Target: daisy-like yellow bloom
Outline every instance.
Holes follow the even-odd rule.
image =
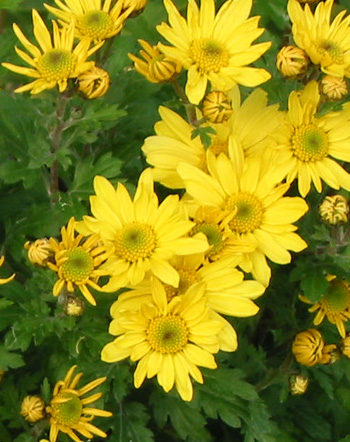
[[[50,442],[56,442],[60,431],[66,434],[76,442],[82,442],[76,433],[79,433],[85,437],[92,438],[96,435],[103,438],[108,437],[106,433],[91,423],[95,416],[106,417],[111,417],[112,413],[101,409],[86,407],[90,404],[98,400],[102,395],[102,393],[96,393],[84,398],[83,396],[103,383],[108,378],[102,377],[95,380],[78,389],[77,385],[83,374],[78,372],[73,379],[73,375],[77,366],[73,365],[69,370],[66,375],[64,380],[58,381],[55,385],[50,403],[46,408],[46,411],[49,416],[50,422],[50,434],[49,436]]]
[[[31,67],[25,67],[19,66],[9,63],[1,63],[4,67],[19,74],[34,78],[34,81],[24,86],[18,88],[14,91],[20,93],[20,92],[29,91],[33,94],[37,94],[47,89],[51,89],[58,86],[60,92],[65,91],[68,85],[69,78],[75,78],[93,66],[93,62],[86,60],[102,45],[97,45],[90,48],[90,39],[83,39],[74,47],[74,25],[72,22],[66,29],[59,29],[57,23],[53,20],[53,39],[44,22],[37,11],[33,9],[33,26],[34,34],[40,48],[31,43],[16,24],[13,25],[14,33],[30,55],[15,46],[16,53]]]
[[[101,292],[101,288],[97,283],[99,277],[109,273],[99,268],[102,263],[107,260],[108,254],[105,247],[102,243],[99,235],[95,234],[89,236],[85,238],[82,234],[75,235],[75,220],[72,216],[66,227],[62,227],[61,232],[61,241],[59,242],[54,238],[50,238],[50,242],[51,248],[54,254],[53,260],[47,263],[48,267],[57,273],[58,279],[53,288],[53,295],[58,296],[65,287],[69,292],[73,292],[76,286],[90,304],[96,305],[96,301],[89,288],[90,287]]]
[[[210,317],[204,294],[206,284],[200,283],[191,286],[182,297],[174,297],[168,304],[165,290],[157,278],[152,278],[152,302],[142,304],[138,312],[123,311],[110,325],[109,332],[118,337],[104,347],[101,354],[102,360],[113,363],[129,357],[133,361],[139,361],[134,376],[134,383],[136,388],[140,387],[146,377],[151,378],[156,375],[158,382],[167,393],[175,386],[183,400],[190,401],[193,397],[193,388],[190,377],[203,384],[203,377],[197,366],[213,369],[217,367],[213,354],[219,351],[218,334],[223,327],[223,323]]]
[[[294,76],[304,73],[308,66],[309,62],[308,56],[306,55],[305,51],[297,47],[289,45],[282,48],[277,55],[276,65],[278,69],[283,75],[287,77]]]
[[[38,421],[44,419],[45,415],[45,403],[40,397],[36,396],[26,396],[23,400],[21,404],[21,409],[20,414],[29,422],[33,423]]]
[[[290,390],[292,395],[301,395],[305,393],[308,387],[309,382],[309,378],[306,376],[299,374],[298,375],[294,375],[290,377]]]
[[[327,74],[332,75],[337,77],[350,76],[350,37],[349,32],[350,16],[345,17],[346,10],[341,11],[331,23],[332,9],[334,0],[327,0],[324,2],[319,2],[313,14],[308,3],[303,8],[297,0],[289,0],[288,5],[288,12],[292,22],[292,31],[294,40],[297,46],[306,52],[313,64],[320,65],[321,70]]]
[[[319,208],[319,212],[321,217],[324,221],[334,225],[348,221],[349,211],[349,204],[347,199],[342,195],[335,195],[331,196],[326,196]]]
[[[109,75],[107,71],[98,67],[94,65],[91,69],[79,75],[78,80],[78,91],[82,93],[86,98],[91,99],[95,99],[101,97],[106,94],[110,86],[110,79]]]
[[[135,69],[149,81],[153,83],[164,83],[173,81],[179,74],[182,70],[182,63],[178,60],[167,57],[159,50],[159,45],[150,45],[146,40],[139,39],[138,41],[143,48],[140,52],[140,54],[143,58],[143,60],[130,53],[128,55],[130,59],[134,62]]]
[[[295,338],[292,345],[292,352],[296,360],[300,363],[306,366],[313,366],[317,364],[326,364],[331,362],[331,352],[336,349],[336,345],[333,344],[329,345],[325,345],[323,338],[321,334],[318,330],[314,329],[310,329],[298,333]]]
[[[264,29],[258,27],[259,17],[248,18],[252,5],[252,0],[227,0],[216,14],[215,9],[215,0],[201,0],[200,9],[194,0],[188,0],[187,20],[181,15],[171,0],[164,0],[164,5],[167,10],[170,25],[163,23],[156,27],[158,31],[172,46],[160,45],[161,50],[167,56],[181,61],[188,74],[185,92],[191,103],[198,104],[205,94],[209,82],[215,90],[227,91],[237,84],[254,87],[268,80],[271,76],[266,70],[246,66],[263,55],[272,43],[268,42],[252,45],[253,41],[263,33]]]
[[[345,97],[349,92],[348,84],[346,78],[340,78],[328,75],[327,75],[322,78],[320,83],[321,91],[329,100],[339,100]]]
[[[289,184],[279,184],[279,180],[270,170],[270,164],[257,157],[251,157],[242,162],[231,160],[222,154],[217,157],[213,155],[208,155],[208,166],[210,173],[206,174],[197,168],[187,164],[183,163],[178,166],[178,172],[185,183],[187,192],[193,200],[192,206],[214,207],[221,210],[227,214],[234,212],[233,218],[229,221],[228,226],[232,234],[250,244],[253,248],[252,252],[242,254],[239,265],[246,273],[252,273],[253,277],[265,286],[269,284],[271,271],[265,257],[278,264],[288,264],[291,260],[290,250],[296,252],[303,250],[307,245],[303,239],[294,232],[298,228],[292,224],[308,211],[308,206],[302,198],[296,197],[283,197],[289,188]]]
[[[112,0],[104,0],[102,5],[102,0],[55,0],[56,8],[44,3],[45,8],[55,16],[59,18],[60,24],[68,28],[73,21],[75,28],[75,36],[81,39],[85,37],[96,42],[102,42],[120,33],[127,18],[132,11],[131,6],[127,9],[123,10],[123,1],[117,1],[111,8]]]
[[[45,238],[35,240],[34,242],[27,241],[24,245],[24,247],[28,252],[28,258],[32,264],[36,264],[42,266],[46,266],[48,259],[52,256],[52,252],[49,239]]]
[[[340,279],[333,275],[328,275],[327,279],[329,282],[329,286],[326,294],[323,295],[319,301],[315,303],[312,307],[307,310],[310,312],[317,312],[313,322],[315,325],[319,325],[326,318],[330,323],[335,324],[340,335],[345,339],[346,331],[344,322],[347,322],[350,317],[350,284],[347,280]],[[313,304],[306,296],[300,295],[299,297],[304,303]]]
[[[170,195],[160,204],[154,191],[152,173],[150,169],[146,169],[141,175],[133,201],[123,183],[119,183],[116,189],[108,180],[100,176],[95,177],[94,182],[95,195],[90,198],[92,216],[85,216],[79,227],[80,231],[87,233],[98,233],[108,247],[113,247],[114,252],[102,268],[111,275],[110,281],[102,288],[107,291],[114,291],[122,287],[138,284],[144,279],[146,272],[151,272],[165,283],[175,286],[179,284],[179,276],[175,269],[170,265],[169,260],[176,255],[184,255],[203,252],[208,249],[208,244],[204,237],[196,238],[185,237],[195,224],[190,221],[177,195]]]
[[[6,284],[7,283],[11,281],[15,278],[15,274],[12,274],[10,277],[6,278],[0,278],[0,285]],[[5,257],[3,256],[1,257],[0,258],[0,267],[2,266],[5,260]]]
[[[350,191],[350,175],[333,159],[350,162],[350,152],[349,148],[350,138],[350,106],[346,103],[341,111],[328,113],[318,117],[317,112],[320,99],[317,81],[312,81],[301,91],[293,91],[289,97],[289,108],[279,129],[274,136],[277,142],[275,163],[281,172],[281,178],[285,175],[289,183],[297,179],[300,196],[305,196],[310,192],[312,182],[319,193],[322,189],[322,180],[331,187],[335,189],[343,188]]]
[[[242,102],[238,86],[226,93],[232,109],[232,115],[226,122],[219,124],[210,123],[209,127],[214,128],[216,134],[210,134],[211,144],[208,150],[217,155],[224,152],[227,156],[237,143],[243,148],[246,155],[260,155],[273,141],[270,135],[280,124],[278,106],[267,106],[267,93],[257,88]],[[154,128],[157,135],[147,137],[142,147],[148,163],[153,166],[153,175],[155,180],[172,189],[185,187],[183,182],[177,171],[178,164],[183,162],[207,171],[206,149],[199,137],[192,139],[192,133],[195,128],[175,112],[161,105],[159,112],[162,120],[156,123]]]

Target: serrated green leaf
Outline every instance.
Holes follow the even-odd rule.
[[[300,284],[304,294],[310,301],[314,303],[318,301],[327,291],[329,283],[325,277],[320,271],[320,269],[315,268],[311,268],[306,276],[302,279]]]
[[[25,365],[22,355],[19,354],[11,351],[7,349],[3,346],[0,346],[0,370],[6,371],[10,368],[17,368],[22,366]]]
[[[121,406],[120,410],[118,434],[116,442],[130,442],[131,439],[134,442],[154,442],[154,437],[152,431],[147,426],[150,417],[146,410],[145,406],[139,403],[131,402]]]

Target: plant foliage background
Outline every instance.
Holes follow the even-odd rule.
[[[286,266],[274,266],[272,280],[264,295],[256,301],[260,308],[259,314],[250,318],[230,319],[238,333],[239,349],[232,353],[220,352],[217,356],[218,370],[203,370],[205,381],[203,385],[195,384],[194,400],[188,403],[181,400],[176,392],[165,393],[152,378],[138,390],[133,387],[134,365],[127,360],[112,365],[100,361],[101,348],[108,342],[109,307],[116,297],[115,293],[99,294],[97,307],[86,304],[82,317],[66,316],[61,303],[51,294],[56,275],[30,263],[23,245],[26,241],[44,237],[56,237],[72,215],[79,219],[89,212],[89,197],[93,192],[92,182],[95,175],[103,175],[114,183],[121,181],[133,192],[140,173],[147,165],[140,149],[145,138],[154,133],[153,126],[159,120],[158,107],[163,104],[184,115],[171,85],[151,84],[136,72],[127,54],[139,52],[138,38],[156,43],[160,38],[154,26],[168,18],[160,0],[150,0],[143,13],[127,21],[121,34],[112,41],[99,62],[111,75],[111,87],[103,98],[90,101],[75,95],[69,102],[63,118],[65,126],[58,153],[51,153],[51,141],[58,119],[56,108],[57,90],[46,91],[38,96],[13,93],[13,89],[24,83],[22,77],[0,67],[0,234],[1,254],[6,257],[2,278],[16,272],[16,279],[0,288],[0,369],[5,372],[0,385],[0,442],[36,442],[45,436],[45,426],[28,424],[20,413],[21,400],[27,395],[38,394],[47,399],[56,381],[62,379],[70,366],[77,364],[85,382],[106,375],[108,380],[99,388],[105,393],[96,405],[114,413],[110,419],[96,419],[96,424],[106,431],[111,442],[187,441],[192,442],[350,441],[349,417],[350,409],[350,361],[343,356],[333,364],[303,367],[292,358],[291,347],[295,334],[312,326],[312,317],[297,297],[303,290],[314,301],[318,300],[326,284],[325,273],[335,273],[349,279],[350,246],[346,243],[335,244],[330,227],[321,223],[317,207],[329,190],[326,186],[322,194],[312,193],[308,196],[310,210],[299,223],[300,234],[310,245]],[[269,102],[286,110],[289,92],[299,88],[297,81],[284,79],[275,67],[277,51],[289,41],[290,23],[286,10],[287,0],[255,0],[252,15],[260,15],[265,32],[260,40],[273,42],[272,47],[258,63],[272,73],[273,78],[261,87],[269,93]],[[37,9],[45,19],[49,17],[40,0],[0,0],[0,60],[19,63],[14,50],[17,40],[12,30],[15,21],[27,35],[31,35],[31,8]],[[291,395],[289,383],[291,375],[302,373],[309,378],[308,391],[302,395]],[[49,171],[56,159],[59,163],[59,192],[54,202],[49,192]],[[328,342],[339,344],[340,338],[334,326],[325,321],[321,328]],[[163,199],[170,191],[157,184],[158,195]],[[176,5],[185,12],[186,0],[176,0]],[[347,0],[341,0],[335,8],[349,7]],[[70,438],[60,432],[59,442],[67,442]],[[327,103],[329,109],[340,104]],[[243,87],[243,96],[250,92]]]

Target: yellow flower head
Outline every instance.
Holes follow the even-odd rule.
[[[33,423],[38,421],[44,419],[45,415],[45,403],[40,397],[36,396],[26,396],[23,400],[21,404],[21,409],[20,413],[27,421]]]
[[[348,84],[346,79],[327,75],[322,78],[320,83],[321,91],[326,97],[327,99],[332,100],[339,100],[345,97],[349,92]]]
[[[103,267],[111,276],[109,283],[102,288],[107,291],[114,291],[122,287],[138,284],[144,279],[146,272],[150,272],[166,283],[176,287],[179,282],[179,276],[175,269],[169,264],[169,260],[176,255],[184,255],[203,252],[209,247],[205,238],[190,238],[185,236],[190,231],[194,224],[189,219],[177,195],[170,195],[160,204],[154,191],[152,173],[150,169],[146,169],[141,175],[133,201],[123,183],[118,183],[117,189],[106,179],[100,176],[95,177],[94,184],[96,195],[90,197],[91,210],[93,217],[85,216],[83,221],[79,226],[80,231],[85,233],[98,232],[107,246],[113,248],[113,253]]]
[[[110,86],[110,79],[109,75],[107,71],[98,67],[94,65],[91,69],[79,75],[78,80],[78,91],[82,93],[85,97],[89,99],[93,99],[101,97],[107,92]]]
[[[303,8],[297,0],[289,0],[288,5],[288,12],[292,22],[292,31],[295,42],[297,46],[305,51],[313,64],[320,65],[321,70],[327,74],[332,75],[337,77],[350,76],[350,36],[349,32],[350,16],[345,17],[346,10],[341,11],[331,23],[332,7],[335,0],[327,0],[318,3],[313,14],[308,3]]]
[[[46,266],[48,260],[52,255],[52,250],[50,245],[50,241],[46,238],[36,239],[34,242],[27,241],[24,245],[24,249],[28,250],[28,258],[31,263],[36,264],[42,266]]]
[[[326,196],[319,208],[319,212],[321,217],[323,221],[327,222],[330,224],[334,225],[348,221],[349,209],[349,205],[348,201],[344,196],[340,195],[334,195],[332,196]]]
[[[11,281],[15,278],[15,274],[12,274],[10,277],[6,278],[0,278],[0,285],[6,284],[7,283]],[[0,259],[0,267],[2,266],[5,260],[5,258],[3,255]]]
[[[341,111],[324,114],[318,118],[317,113],[320,97],[317,81],[312,81],[301,91],[293,91],[289,97],[289,108],[281,127],[274,136],[277,143],[277,153],[275,162],[281,173],[281,178],[286,176],[289,183],[298,178],[298,187],[300,195],[304,197],[310,192],[312,182],[318,192],[322,191],[322,180],[331,187],[335,189],[343,188],[350,191],[350,175],[333,159],[350,162],[350,151],[348,147],[350,142],[350,106],[346,103]]]
[[[128,55],[130,59],[134,62],[135,69],[149,81],[153,83],[159,83],[172,82],[179,74],[182,70],[182,65],[180,61],[166,56],[161,52],[158,45],[152,45],[145,41],[140,39],[139,42],[143,49],[140,51],[140,55],[145,59],[143,60],[130,53]]]
[[[222,123],[227,121],[231,116],[233,112],[231,101],[229,96],[223,92],[219,91],[212,91],[206,95],[203,101],[203,106],[202,108],[203,116],[208,119],[209,122],[214,123]]]
[[[314,329],[311,329],[297,333],[292,345],[292,352],[296,360],[300,363],[306,366],[313,366],[320,363],[323,364],[327,364],[331,362],[331,352],[337,347],[334,345],[325,345],[324,341],[321,334],[318,330]]]
[[[60,92],[65,91],[68,85],[69,78],[75,78],[93,66],[93,62],[86,59],[102,46],[100,45],[95,46],[90,49],[90,39],[84,39],[74,46],[74,25],[71,21],[67,28],[63,29],[59,29],[57,23],[53,20],[53,39],[51,36],[45,24],[37,11],[33,9],[33,15],[34,35],[41,49],[31,43],[16,24],[13,25],[14,32],[22,44],[30,55],[15,46],[16,52],[31,68],[14,65],[10,63],[1,63],[4,67],[18,73],[35,79],[34,81],[26,85],[16,89],[15,92],[20,92],[29,91],[33,94],[37,94],[47,89],[51,89],[58,86]]]
[[[193,397],[193,388],[190,377],[203,384],[203,378],[198,366],[214,369],[217,367],[213,354],[219,352],[219,345],[218,334],[224,325],[221,321],[210,317],[204,294],[205,284],[199,283],[191,286],[182,297],[175,297],[168,304],[165,289],[157,279],[153,277],[152,284],[152,301],[141,305],[138,312],[123,310],[110,324],[109,332],[118,337],[103,348],[101,355],[103,361],[113,363],[129,357],[133,361],[139,361],[134,376],[134,383],[136,388],[140,387],[146,377],[151,378],[156,375],[158,382],[167,393],[175,386],[183,400],[190,401]]]
[[[297,252],[303,250],[307,245],[304,240],[295,233],[296,228],[293,224],[309,209],[304,200],[298,197],[283,197],[289,188],[289,184],[279,184],[279,179],[271,172],[270,163],[264,162],[264,158],[252,157],[241,162],[232,160],[221,153],[217,158],[213,155],[208,155],[209,170],[211,174],[206,174],[197,168],[182,162],[178,167],[178,171],[185,184],[187,192],[193,200],[188,202],[191,211],[197,207],[206,206],[218,209],[229,215],[234,214],[227,226],[231,234],[251,245],[252,251],[242,254],[239,265],[245,272],[252,273],[253,277],[266,286],[269,282],[271,271],[265,257],[278,264],[288,264],[291,260],[291,255],[288,250]]]
[[[304,50],[294,46],[290,45],[282,48],[277,55],[276,65],[278,69],[282,74],[282,75],[287,77],[294,76],[304,73],[308,66],[309,60],[307,55]]]
[[[350,283],[345,280],[336,277],[330,274],[327,278],[329,282],[329,286],[326,294],[307,311],[312,312],[318,311],[313,322],[315,325],[319,325],[326,317],[330,323],[335,324],[340,335],[345,339],[346,332],[344,323],[350,318]],[[304,302],[311,304],[313,303],[305,296],[300,295],[299,298]]]
[[[66,434],[75,441],[81,441],[75,432],[79,433],[88,438],[93,438],[94,435],[105,438],[108,435],[91,423],[95,416],[106,417],[111,417],[113,413],[99,409],[86,407],[89,404],[98,400],[102,395],[102,393],[96,393],[88,397],[83,398],[84,395],[103,383],[107,377],[102,377],[95,380],[78,389],[77,385],[83,374],[79,373],[72,378],[77,365],[73,365],[67,373],[65,379],[57,382],[54,389],[50,405],[45,408],[50,420],[50,442],[56,442],[60,431]]]
[[[68,223],[67,227],[62,227],[61,232],[62,241],[58,242],[55,238],[50,238],[50,243],[54,256],[52,262],[48,262],[48,267],[57,273],[58,279],[53,288],[53,295],[58,296],[66,285],[67,292],[73,292],[76,286],[90,304],[96,305],[96,301],[89,289],[89,286],[96,290],[101,291],[101,287],[97,283],[99,277],[109,273],[99,268],[102,263],[107,259],[108,255],[105,247],[102,243],[99,235],[95,234],[85,237],[81,234],[75,236],[75,221],[72,217]]]
[[[292,395],[301,395],[305,393],[308,387],[309,382],[309,378],[303,375],[299,374],[298,375],[294,375],[290,377],[290,390]]]
[[[209,82],[215,90],[226,91],[232,88],[236,84],[252,87],[256,86],[268,80],[271,75],[265,70],[246,66],[263,55],[270,46],[270,42],[252,45],[253,41],[263,33],[264,29],[258,28],[259,17],[248,18],[252,5],[252,0],[227,0],[216,14],[215,9],[215,0],[201,0],[200,9],[194,0],[189,0],[187,12],[187,20],[181,15],[171,0],[164,0],[164,5],[167,10],[170,24],[163,23],[156,27],[158,31],[172,46],[160,45],[160,49],[167,56],[181,61],[188,74],[186,88],[186,94],[191,103],[198,104],[205,94]]]
[[[53,7],[47,4],[43,4],[52,14],[59,18],[60,23],[66,28],[72,26],[69,24],[74,23],[75,27],[75,36],[81,39],[85,37],[96,42],[102,42],[120,33],[127,18],[132,11],[131,6],[127,9],[123,10],[123,1],[118,1],[111,7],[112,0],[104,0],[102,5],[100,0],[54,0],[58,8]]]

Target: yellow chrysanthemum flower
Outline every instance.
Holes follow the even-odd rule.
[[[150,271],[162,281],[173,286],[177,286],[179,282],[179,276],[175,269],[168,262],[173,256],[204,252],[208,247],[207,241],[203,238],[196,239],[185,237],[194,225],[188,218],[177,195],[169,195],[160,205],[153,189],[153,182],[151,170],[147,168],[140,176],[138,187],[133,201],[123,183],[118,183],[117,189],[106,179],[100,176],[95,177],[94,184],[96,195],[90,198],[91,210],[94,217],[86,216],[80,226],[81,231],[87,233],[95,232],[99,234],[107,246],[114,248],[114,252],[103,267],[111,276],[109,283],[102,288],[107,291],[114,291],[122,287],[138,284],[144,279],[146,272]]]
[[[167,10],[170,25],[163,23],[157,27],[158,32],[173,46],[160,45],[161,50],[167,56],[179,60],[188,71],[188,76],[186,86],[186,94],[191,103],[198,104],[205,94],[208,82],[217,90],[225,91],[230,89],[236,84],[252,87],[256,86],[268,80],[271,76],[265,69],[246,67],[263,55],[270,46],[270,41],[254,45],[251,43],[263,33],[264,29],[258,27],[259,17],[248,18],[252,5],[252,0],[227,0],[216,14],[215,9],[215,0],[201,0],[200,10],[194,0],[189,0],[187,14],[187,20],[181,15],[171,0],[164,0],[164,5]]]
[[[204,117],[208,119],[208,121],[215,124],[219,124],[227,121],[231,116],[233,112],[230,96],[225,93],[221,91],[213,91],[205,95],[203,102],[202,112]]]
[[[347,199],[342,195],[334,195],[332,196],[326,196],[319,208],[319,212],[321,217],[323,221],[327,222],[330,224],[335,225],[346,222],[348,221],[349,213],[349,204]]]
[[[328,275],[327,279],[329,282],[329,286],[326,294],[323,295],[321,299],[308,309],[309,312],[313,312],[318,311],[313,321],[314,325],[319,325],[326,317],[330,323],[335,324],[340,335],[345,339],[346,333],[345,324],[343,323],[350,319],[350,284],[348,281],[340,279],[332,275]],[[300,295],[299,297],[304,303],[313,304],[306,296]]]
[[[33,423],[38,421],[44,419],[45,415],[45,405],[44,400],[37,396],[33,396],[29,395],[31,396],[26,396],[23,400],[21,404],[21,409],[20,414],[29,422]]]
[[[294,46],[290,45],[284,47],[277,53],[276,65],[277,69],[286,77],[295,76],[305,72],[309,64],[309,60],[307,55],[304,50]]]
[[[112,0],[104,0],[103,5],[101,4],[101,0],[54,0],[58,8],[56,8],[44,3],[47,10],[60,19],[60,23],[65,27],[69,27],[72,21],[75,26],[75,33],[76,37],[81,38],[87,37],[96,42],[102,42],[120,33],[127,18],[132,11],[131,6],[127,9],[123,9],[123,1],[118,1],[111,7]]]
[[[343,188],[350,191],[350,175],[334,159],[350,162],[350,152],[349,148],[350,138],[350,106],[346,103],[340,112],[333,112],[317,117],[316,113],[318,108],[320,97],[317,81],[312,81],[301,91],[293,91],[289,97],[289,109],[285,114],[285,118],[279,130],[274,134],[277,144],[276,150],[277,154],[274,161],[281,173],[281,178],[286,177],[289,184],[298,178],[298,187],[300,195],[304,197],[309,194],[312,182],[319,193],[322,189],[322,180],[335,189]]]
[[[102,393],[96,393],[88,397],[83,398],[84,395],[104,383],[107,377],[102,377],[95,380],[78,389],[76,388],[78,383],[82,376],[82,372],[77,374],[72,378],[77,365],[73,365],[69,370],[66,375],[65,379],[57,382],[54,388],[50,405],[46,407],[46,411],[49,416],[50,422],[50,434],[49,436],[50,442],[56,442],[58,437],[59,432],[65,433],[76,442],[81,442],[76,432],[90,439],[96,435],[103,438],[108,437],[106,433],[91,423],[95,416],[106,417],[112,417],[111,412],[95,408],[85,407],[89,404],[98,400],[102,395]]]
[[[292,22],[292,31],[295,43],[306,52],[312,62],[316,65],[320,65],[321,70],[326,73],[337,77],[350,76],[350,35],[349,31],[350,19],[350,15],[345,18],[346,10],[341,11],[334,19],[331,24],[332,9],[334,0],[327,0],[324,2],[319,2],[313,14],[308,3],[303,8],[297,0],[289,0],[288,5],[288,12]]]
[[[14,91],[20,93],[20,92],[29,91],[33,94],[37,94],[47,89],[52,89],[57,85],[60,92],[65,91],[68,85],[69,78],[75,78],[93,66],[93,62],[86,59],[102,46],[100,45],[93,46],[90,50],[90,39],[84,39],[74,46],[74,24],[72,23],[65,29],[59,29],[57,23],[53,20],[53,40],[44,22],[37,11],[33,9],[33,29],[35,37],[40,47],[40,49],[29,41],[16,24],[12,26],[17,37],[30,55],[15,46],[16,53],[27,63],[31,66],[30,68],[15,65],[11,63],[1,63],[4,67],[19,74],[34,78],[34,81],[24,86],[18,88]]]
[[[91,69],[79,75],[78,80],[78,91],[82,93],[86,98],[91,99],[95,99],[101,97],[106,94],[110,86],[110,79],[109,75],[107,71],[98,67],[94,65]]]
[[[186,186],[186,190],[193,199],[190,207],[192,211],[196,206],[208,206],[217,208],[228,214],[234,211],[234,217],[229,221],[228,226],[232,233],[251,244],[254,248],[252,252],[243,254],[239,265],[246,272],[252,273],[253,277],[266,286],[270,279],[271,272],[265,257],[278,264],[288,264],[291,260],[291,255],[288,250],[298,252],[304,249],[307,245],[295,232],[297,228],[293,224],[308,211],[307,205],[303,199],[298,197],[282,197],[289,189],[289,184],[279,184],[279,180],[270,171],[270,164],[257,157],[251,157],[242,162],[236,162],[221,154],[216,158],[212,155],[208,155],[208,167],[211,174],[206,174],[197,168],[182,162],[178,167],[178,171]]]
[[[28,258],[31,263],[36,264],[42,266],[46,266],[48,260],[52,254],[51,246],[50,245],[50,241],[46,238],[41,238],[32,242],[28,241],[24,244],[24,248],[28,251]]]
[[[267,93],[257,88],[242,102],[238,86],[234,88],[226,94],[231,101],[232,114],[229,120],[221,124],[209,124],[214,129],[216,134],[211,134],[211,144],[208,150],[217,156],[221,153],[229,154],[230,147],[238,143],[244,150],[247,155],[260,155],[273,141],[269,135],[279,126],[279,118],[278,105],[267,106]],[[159,112],[162,120],[156,123],[154,128],[157,135],[147,137],[142,147],[148,163],[153,166],[153,175],[155,180],[172,189],[185,187],[177,171],[178,164],[183,162],[207,171],[206,150],[199,137],[192,139],[193,126],[172,110],[161,106]]]
[[[211,319],[204,295],[205,287],[204,283],[193,284],[182,297],[175,297],[168,304],[165,290],[157,278],[152,278],[152,302],[142,304],[138,312],[123,311],[110,325],[109,332],[118,337],[104,347],[101,354],[102,360],[113,363],[129,357],[133,361],[139,361],[134,376],[134,383],[136,388],[140,387],[146,377],[151,378],[156,375],[158,382],[167,393],[175,386],[183,400],[188,401],[192,400],[193,394],[193,387],[190,379],[191,375],[198,383],[203,383],[203,378],[198,366],[207,367],[213,369],[217,367],[213,354],[219,352],[218,334],[224,325],[220,320]]]
[[[61,232],[62,241],[58,242],[55,238],[50,238],[50,243],[54,256],[52,260],[47,263],[48,267],[57,273],[58,279],[53,288],[53,295],[58,296],[65,286],[68,292],[73,292],[76,286],[90,304],[96,305],[96,301],[89,289],[89,286],[96,290],[101,291],[101,287],[97,283],[100,276],[109,274],[99,267],[109,256],[104,245],[102,243],[99,235],[95,234],[89,236],[85,238],[82,234],[75,236],[75,229],[76,223],[73,217],[69,220],[67,227],[62,227]]]
[[[331,362],[331,352],[336,349],[336,345],[333,344],[329,345],[325,345],[323,338],[321,334],[318,330],[314,329],[310,329],[298,333],[295,338],[292,345],[292,352],[296,360],[300,363],[306,366],[313,366],[317,364],[326,364]]]
[[[328,75],[325,75],[320,82],[321,91],[326,98],[330,100],[340,100],[346,96],[349,92],[348,84],[346,78],[340,78]]]
[[[10,277],[6,278],[0,278],[0,285],[6,284],[7,283],[11,281],[15,278],[15,274],[12,274]],[[2,266],[5,260],[5,257],[3,256],[1,257],[0,258],[0,267]]]

